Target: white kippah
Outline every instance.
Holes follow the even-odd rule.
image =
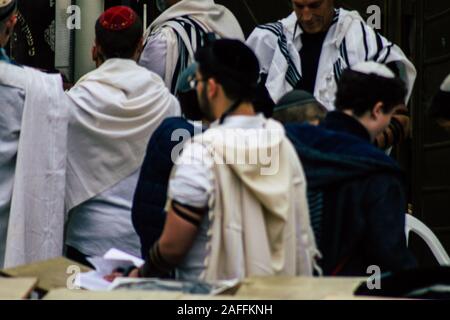
[[[450,93],[450,74],[449,74],[442,84],[440,88],[441,91],[448,92]]]
[[[0,0],[0,8],[3,8],[7,6],[13,2],[13,0]]]
[[[374,74],[381,77],[388,78],[392,79],[395,78],[395,74],[386,66],[372,61],[367,61],[369,62],[365,62],[359,63],[351,68],[351,70],[369,75]]]

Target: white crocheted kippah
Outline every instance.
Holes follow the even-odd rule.
[[[367,61],[369,62],[363,62],[351,67],[351,70],[365,74],[370,75],[370,74],[374,74],[381,77],[388,78],[392,79],[395,78],[395,74],[386,66],[372,61]]]
[[[440,88],[441,91],[448,92],[450,93],[450,74],[449,74],[442,84]]]

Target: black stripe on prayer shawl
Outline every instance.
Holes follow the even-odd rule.
[[[170,20],[170,21],[178,23],[185,31],[188,38],[190,42],[190,46],[194,52],[203,45],[204,41],[207,31],[202,28],[196,21],[191,18],[187,16],[184,16]],[[172,29],[177,36],[177,41],[179,48],[179,58],[176,65],[171,85],[171,93],[176,94],[178,90],[177,86],[179,78],[181,74],[188,66],[190,55],[189,50],[186,45],[178,31],[173,28]]]
[[[378,61],[380,55],[382,50],[383,50],[383,45],[382,40],[380,34],[376,31],[374,31],[376,37],[377,47],[377,52],[374,57],[373,59],[374,61]]]
[[[387,46],[387,52],[385,57],[382,61],[382,62],[380,63],[385,64],[390,55],[391,51],[391,49],[394,45],[395,44],[391,43]]]
[[[274,23],[263,25],[258,26],[257,28],[269,31],[273,33],[278,39],[278,45],[280,49],[281,53],[282,53],[286,60],[288,65],[288,69],[286,75],[286,80],[293,88],[297,87],[302,78],[293,61],[290,55],[288,50],[287,41],[286,37],[283,32],[283,26],[281,22]]]
[[[369,56],[369,52],[367,38],[365,27],[363,22],[361,22],[361,25],[363,37],[365,52],[365,61],[368,61]]]
[[[332,24],[330,25],[332,25],[338,22],[340,13],[340,9],[335,9],[334,12],[334,16],[332,22]]]
[[[347,46],[346,42],[346,38],[344,38],[342,43],[341,46],[341,54],[345,61],[347,65],[347,67],[351,65],[350,64],[348,56]]]

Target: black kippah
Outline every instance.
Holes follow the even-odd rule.
[[[259,63],[257,58],[251,49],[242,42],[238,40],[226,39],[221,39],[213,42],[208,46],[200,49],[196,55],[196,59],[201,66],[204,65],[212,74],[211,75],[219,78],[226,78],[238,81],[242,86],[255,87],[259,78]]]

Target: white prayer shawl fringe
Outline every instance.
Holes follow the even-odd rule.
[[[374,61],[385,64],[395,62],[399,69],[401,78],[406,82],[408,90],[407,101],[409,101],[417,74],[414,66],[398,46],[389,41],[365,23],[358,12],[345,10],[341,8],[338,12],[338,19],[331,27],[325,39],[320,59],[314,95],[329,111],[334,110],[335,95],[337,88],[336,81],[341,75],[343,70],[360,62],[367,61]],[[302,71],[299,52],[302,48],[301,39],[302,29],[297,26],[297,17],[293,12],[290,16],[280,21],[283,33],[286,40],[285,46],[280,46],[279,36],[273,31],[268,30],[266,26],[273,27],[277,24],[270,24],[256,28],[247,40],[247,44],[254,50],[260,62],[262,73],[268,74],[266,85],[273,100],[277,102],[285,94],[294,89],[287,79],[292,72],[288,71],[294,68],[301,78]],[[287,52],[292,63],[288,63]]]
[[[17,158],[5,256],[5,267],[8,268],[61,256],[63,252],[63,239],[65,218],[64,211],[64,199],[67,144],[68,108],[63,90],[61,77],[57,75],[50,75],[28,68],[22,68],[23,72],[18,72],[18,67],[6,64],[0,64],[0,75],[5,75],[19,87],[24,87],[26,93]]]
[[[197,48],[193,47],[191,41],[181,26],[171,20],[184,16],[188,16],[202,26],[206,32],[213,32],[221,38],[230,38],[245,41],[244,35],[239,23],[235,17],[226,7],[217,4],[212,0],[183,0],[170,7],[159,16],[150,26],[144,35],[144,39],[148,39],[149,36],[159,32],[164,32],[167,39],[167,51],[165,77],[164,81],[169,89],[172,85],[172,80],[179,57],[179,48],[177,36],[173,29],[177,31],[189,51],[189,60],[188,64],[192,63],[194,59],[194,54]]]
[[[159,76],[138,65],[135,61],[127,59],[109,59],[97,69],[84,76],[67,94],[71,103],[69,132],[68,137],[68,155],[66,197],[66,209],[69,210],[105,191],[138,170],[142,164],[148,142],[152,134],[165,118],[180,115],[181,111],[177,100],[168,90]]]

